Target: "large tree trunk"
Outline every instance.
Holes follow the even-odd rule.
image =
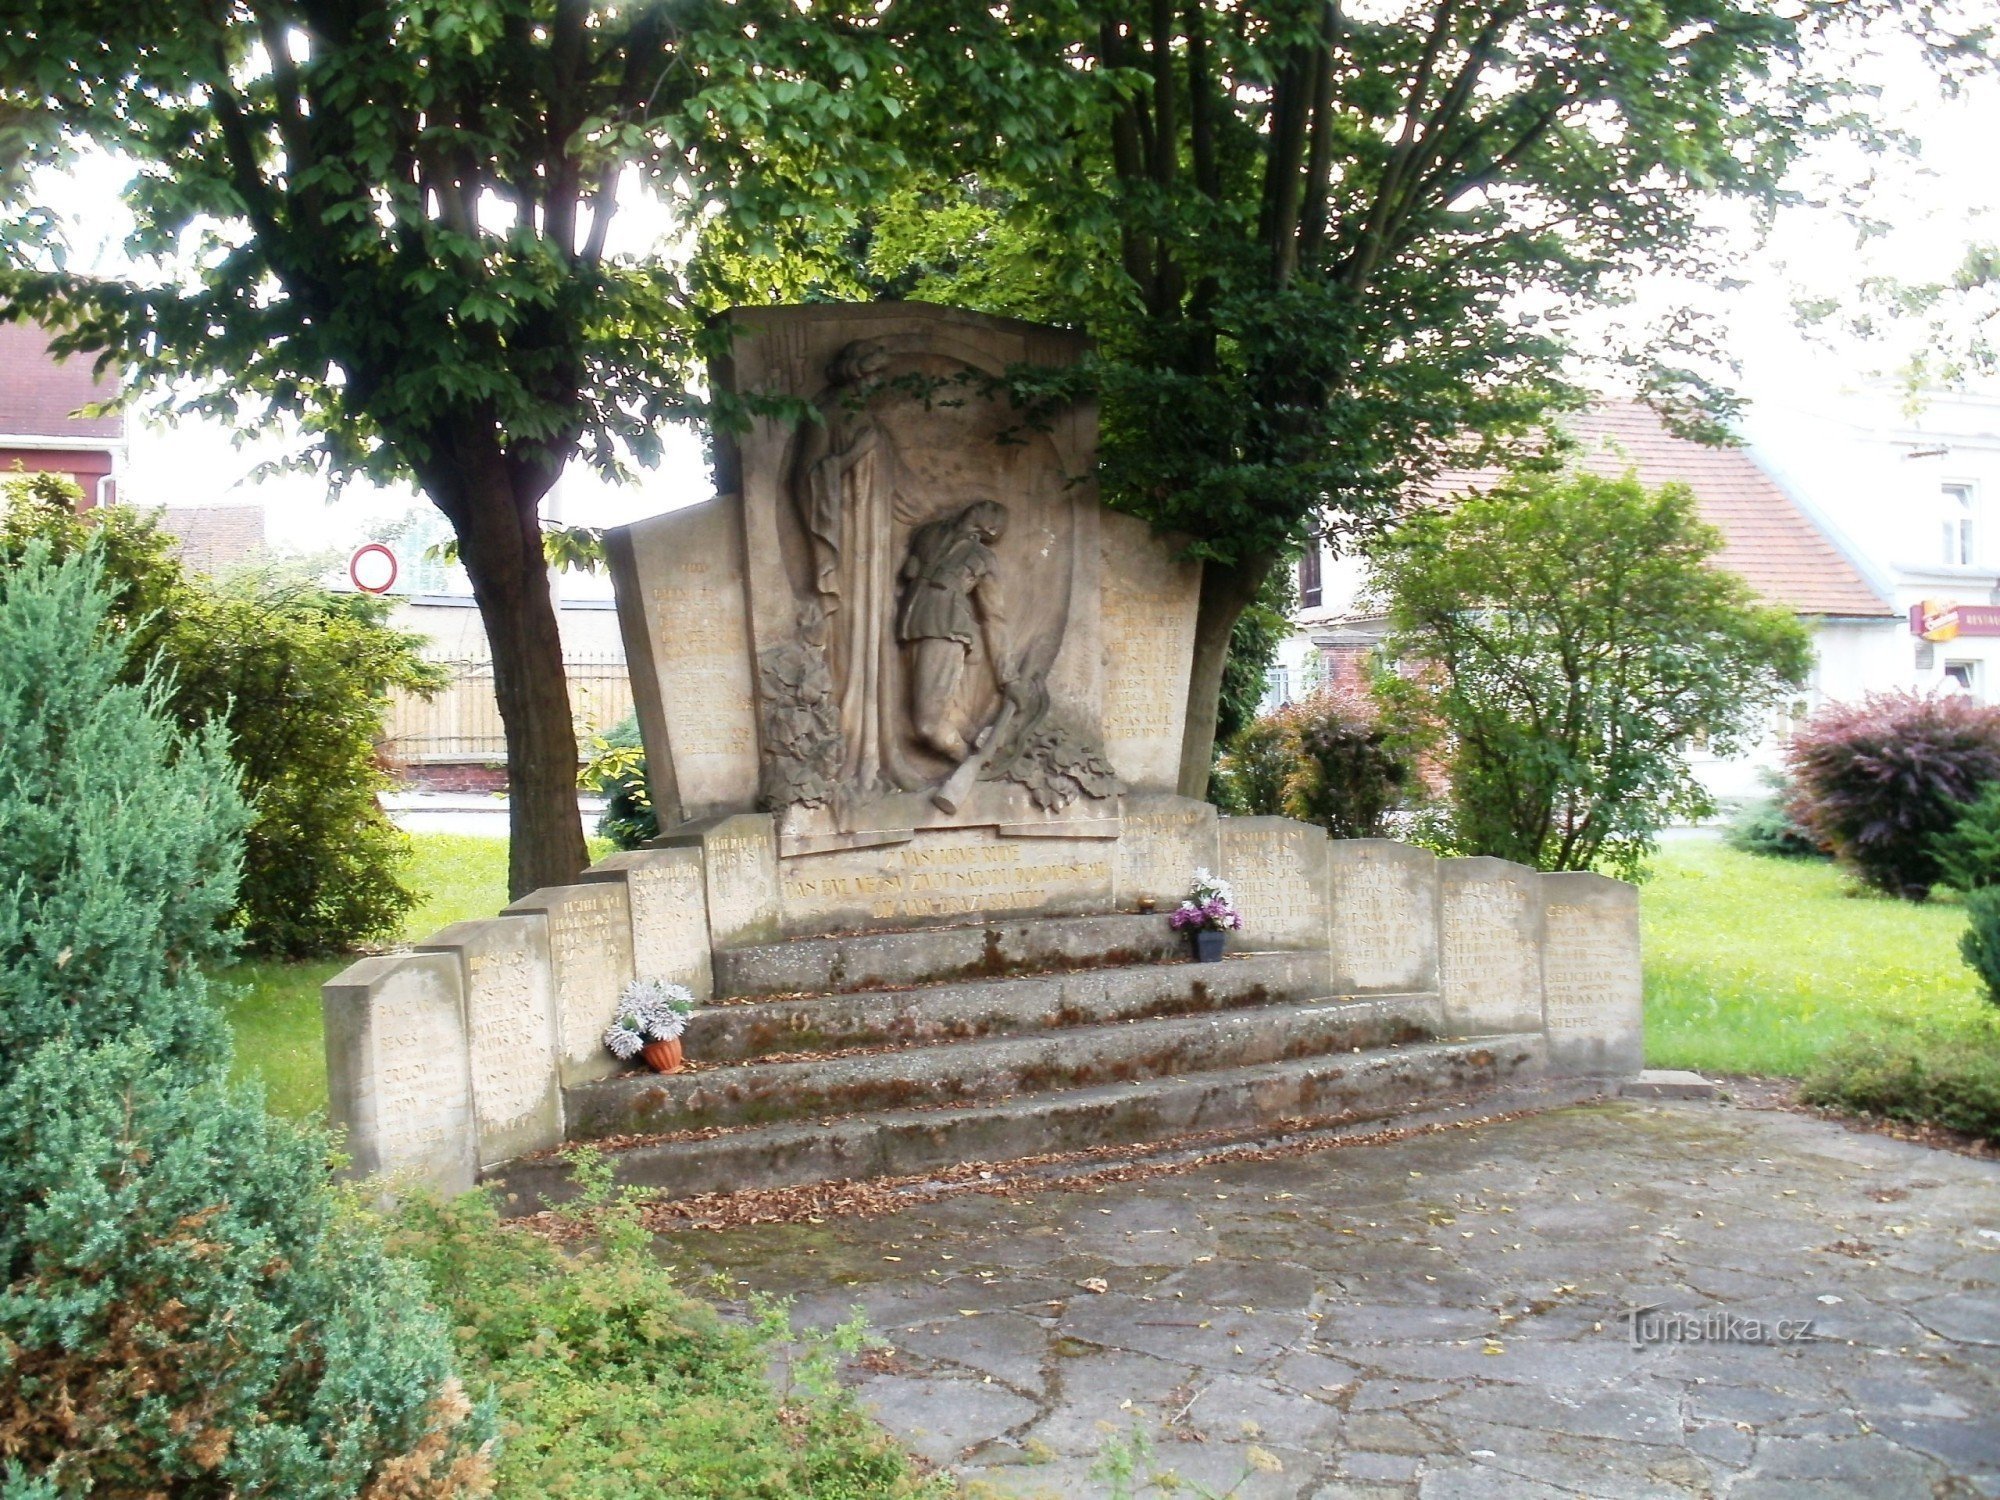
[[[499,458],[460,464],[425,486],[453,524],[492,653],[495,691],[506,737],[509,792],[509,894],[515,899],[538,887],[570,883],[589,861],[577,801],[578,755],[556,615],[537,512],[544,483],[532,494],[521,492]]]
[[[1220,693],[1232,630],[1245,608],[1254,600],[1275,558],[1262,552],[1228,565],[1209,562],[1204,565],[1195,633],[1192,664],[1184,722],[1183,744],[1178,790],[1183,797],[1203,799],[1207,794],[1214,756]]]

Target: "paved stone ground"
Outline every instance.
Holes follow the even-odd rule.
[[[858,1306],[893,1347],[849,1368],[863,1397],[910,1446],[959,1474],[970,1495],[1081,1497],[1109,1491],[1091,1472],[1113,1434],[1148,1433],[1159,1469],[1244,1497],[1728,1496],[1733,1498],[2000,1495],[2000,1167],[1792,1115],[1707,1104],[1621,1102],[1470,1129],[1091,1190],[952,1199],[881,1218],[683,1236],[662,1242],[669,1257],[758,1291],[797,1295],[800,1324],[833,1324]],[[1626,1309],[1656,1305],[1664,1312],[1814,1320],[1814,1338],[1785,1345],[1683,1342],[1631,1348]]]

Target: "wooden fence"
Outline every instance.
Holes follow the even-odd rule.
[[[490,660],[440,661],[451,673],[450,683],[429,701],[410,694],[396,693],[386,719],[387,749],[392,758],[407,764],[503,762],[506,754],[504,733],[493,688],[493,669]],[[621,657],[565,657],[571,710],[578,727],[580,746],[586,754],[588,735],[610,729],[633,712],[633,698],[625,663]]]

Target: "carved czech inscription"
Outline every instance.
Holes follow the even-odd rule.
[[[1482,858],[1447,860],[1441,866],[1441,991],[1448,1026],[1463,1034],[1533,1031],[1542,1026],[1541,913],[1540,877],[1533,871],[1500,859]]]
[[[1543,974],[1547,1031],[1552,1060],[1578,1071],[1636,1072],[1643,1062],[1642,993],[1635,892],[1630,886],[1595,875],[1566,873],[1542,876],[1546,901]]]
[[[825,922],[948,922],[981,915],[1101,909],[1109,905],[1112,888],[1112,850],[1105,841],[1066,839],[1000,839],[979,829],[919,834],[907,842],[887,847],[785,860],[783,883],[787,928],[806,932]]]
[[[1385,840],[1333,840],[1330,844],[1332,903],[1330,932],[1335,988],[1345,992],[1425,992],[1437,987],[1436,925],[1437,911],[1436,859],[1427,851]]]
[[[1328,839],[1321,829],[1276,816],[1220,819],[1221,873],[1233,886],[1244,925],[1233,942],[1243,949],[1321,947],[1326,941],[1328,913]]]

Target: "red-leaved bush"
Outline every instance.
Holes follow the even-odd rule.
[[[2000,777],[2000,710],[1962,695],[1922,695],[1902,691],[1871,694],[1859,703],[1831,704],[1819,711],[1794,735],[1785,755],[1795,785],[1790,807],[1794,819],[1877,889],[1915,901],[1924,900],[1940,876],[1932,841],[1956,822],[1963,804]]]

